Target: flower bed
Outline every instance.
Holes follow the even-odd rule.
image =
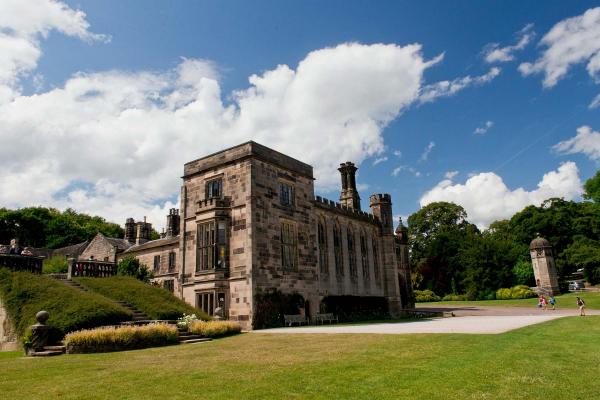
[[[239,323],[231,321],[198,321],[200,320],[191,322],[188,326],[188,332],[206,337],[214,338],[227,336],[237,334],[241,332],[241,327]]]
[[[65,344],[67,348],[67,353],[88,353],[120,351],[162,346],[177,343],[177,330],[175,326],[164,324],[148,324],[150,325],[137,326],[103,327],[94,329],[77,331],[69,334],[65,337]]]

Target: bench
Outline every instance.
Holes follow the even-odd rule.
[[[321,314],[316,314],[315,319],[315,323],[317,326],[320,322],[320,324],[324,324],[326,322],[330,324],[335,323],[333,322],[338,323],[338,318],[336,315],[335,317],[333,313],[319,313]]]
[[[298,324],[298,326],[302,325],[306,325],[308,324],[308,320],[305,316],[300,314],[295,314],[297,315],[284,315],[285,326],[290,326],[290,327],[294,324]]]
[[[406,316],[412,317],[418,319],[426,318],[441,317],[453,317],[456,315],[451,311],[432,310],[416,309],[404,309],[403,312]]]

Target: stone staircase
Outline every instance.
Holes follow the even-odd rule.
[[[42,351],[33,351],[29,353],[29,356],[38,357],[45,357],[61,355],[66,353],[66,347],[60,342],[59,344],[50,346],[44,346],[44,350]]]
[[[179,328],[178,329],[178,340],[180,344],[188,344],[206,342],[210,341],[213,339],[202,337],[203,336],[193,334]]]

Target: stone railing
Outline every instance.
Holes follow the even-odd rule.
[[[43,257],[29,256],[18,255],[10,254],[0,254],[0,267],[4,267],[14,271],[23,271],[37,274],[41,274],[42,268]]]
[[[110,262],[103,262],[91,260],[85,261],[70,259],[69,262],[68,278],[70,279],[74,277],[106,277],[115,276],[117,273],[117,264]]]

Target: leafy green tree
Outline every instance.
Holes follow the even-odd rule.
[[[523,285],[532,286],[535,284],[535,279],[532,265],[531,261],[527,261],[523,259],[519,259],[515,264],[512,270],[515,277],[515,283],[519,285]]]
[[[596,203],[600,205],[600,169],[594,176],[586,181],[584,185],[584,192],[583,197],[584,199],[591,200]]]
[[[577,235],[574,239],[573,243],[565,250],[564,254],[567,260],[579,269],[583,269],[587,280],[592,284],[600,283],[600,242],[580,235]]]
[[[42,271],[44,274],[65,273],[68,271],[68,263],[67,259],[63,256],[59,255],[56,255],[52,257],[43,261]]]
[[[119,275],[130,276],[144,282],[148,282],[154,275],[146,265],[141,263],[138,259],[132,256],[127,256],[119,261],[117,268],[117,274]]]

